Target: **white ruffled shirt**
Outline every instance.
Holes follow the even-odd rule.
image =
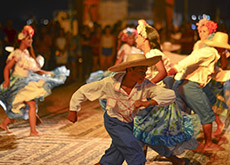
[[[19,50],[21,49],[17,49],[10,53],[10,54],[7,59],[7,61],[12,60],[14,58],[16,62],[15,67],[13,73],[14,75],[23,76],[21,77],[26,77],[28,75],[29,71],[37,72],[38,71],[41,69],[41,65],[43,64],[40,65],[36,62],[34,58],[31,57],[28,50],[26,49],[23,51]],[[38,59],[42,60],[42,57],[40,56],[36,59]]]

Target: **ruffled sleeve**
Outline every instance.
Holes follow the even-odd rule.
[[[7,59],[7,61],[9,61],[13,59],[13,57],[16,62],[17,62],[21,60],[21,51],[17,49],[15,51],[11,52]]]
[[[8,60],[10,60],[14,58],[17,64],[17,66],[26,70],[30,70],[31,71],[36,72],[40,70],[42,66],[41,62],[42,57],[40,56],[38,56],[38,58],[36,60],[29,55],[29,51],[27,50],[22,51],[18,49],[17,49],[9,55]]]

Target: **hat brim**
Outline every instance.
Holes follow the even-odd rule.
[[[229,44],[221,43],[216,42],[208,40],[204,40],[206,41],[203,41],[206,45],[214,47],[225,48],[226,49],[230,49],[230,45]]]
[[[141,66],[148,66],[148,67],[153,65],[160,61],[162,57],[160,54],[159,56],[155,56],[150,58],[138,60],[135,61],[125,62],[115,65],[109,68],[108,70],[114,72],[118,72],[125,71],[127,68]]]

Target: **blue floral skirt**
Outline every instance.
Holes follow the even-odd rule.
[[[27,104],[24,103],[31,100],[36,100],[36,105],[38,108],[38,101],[43,101],[45,97],[51,94],[51,89],[52,89],[56,86],[63,84],[69,74],[69,70],[67,70],[65,66],[61,66],[51,71],[54,75],[54,76],[35,74],[37,73],[30,72],[28,76],[24,77],[13,75],[10,78],[10,84],[9,88],[3,88],[3,86],[1,83],[0,90],[0,105],[2,106],[6,113],[8,117],[12,119],[16,119],[21,118],[27,120],[28,118],[28,114],[29,108]],[[38,112],[38,109],[36,109],[36,112]]]
[[[208,84],[212,92],[215,96],[216,97],[216,101],[213,105],[213,110],[214,110],[216,114],[221,115],[225,115],[228,111],[230,104],[230,82],[229,80],[224,82],[224,83],[217,82],[213,80]]]

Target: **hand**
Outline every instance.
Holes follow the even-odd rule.
[[[3,88],[6,88],[4,87],[9,88],[9,81],[4,81],[3,84]]]
[[[55,73],[51,72],[46,73],[52,77],[55,75],[53,74]]]
[[[133,105],[134,105],[135,109],[137,109],[141,107],[147,107],[149,103],[150,102],[146,101],[136,100]]]
[[[69,111],[68,117],[67,117],[69,121],[72,121],[70,122],[75,123],[77,120],[77,112],[75,111]]]
[[[168,72],[168,76],[173,76],[178,72],[175,68],[171,68]]]

